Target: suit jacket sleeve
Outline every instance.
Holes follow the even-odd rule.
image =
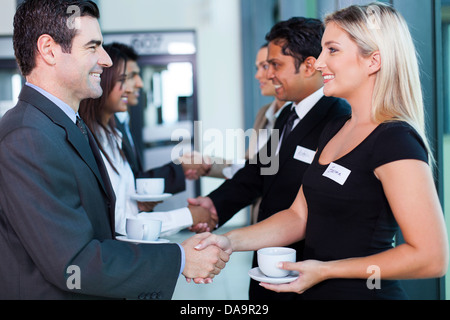
[[[276,158],[272,157],[272,150],[277,150],[273,142],[278,141],[271,138],[266,145],[251,159],[246,161],[246,165],[233,176],[232,179],[226,181],[218,188],[208,195],[213,201],[219,217],[219,226],[221,226],[234,216],[238,211],[247,206],[252,204],[260,198],[264,192],[264,171]],[[276,122],[275,129],[279,129],[283,124],[290,108],[285,108],[285,111],[281,113]],[[268,158],[270,160],[268,166],[267,163]]]
[[[63,128],[53,125],[56,129],[46,131],[33,127],[22,127],[0,138],[0,205],[0,248],[4,259],[8,259],[8,265],[0,263],[0,278],[12,297],[36,299],[93,296],[116,298],[138,298],[150,292],[159,294],[158,298],[170,299],[180,272],[181,254],[178,245],[141,246],[113,240],[105,206],[98,183],[93,174],[76,152],[63,137],[65,133]],[[67,285],[68,267],[74,265],[80,269],[80,288],[69,289]],[[35,118],[36,122],[42,123],[43,119]],[[15,268],[10,270],[5,270],[9,267]]]
[[[233,176],[233,178],[226,181],[218,188],[208,195],[213,202],[217,211],[219,218],[219,226],[221,226],[234,216],[239,210],[251,204],[262,195],[262,187],[263,185],[259,165],[255,164],[251,164],[247,161],[246,165]]]

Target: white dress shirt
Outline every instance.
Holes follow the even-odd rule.
[[[55,104],[57,106],[74,122],[72,123],[76,123],[76,119],[77,113],[67,104],[58,98],[41,88],[35,85],[28,82],[24,84],[34,89],[40,93]]]
[[[126,235],[126,219],[134,217],[142,217],[154,219],[162,221],[162,225],[161,236],[166,236],[177,232],[192,225],[193,224],[192,215],[187,207],[166,212],[139,212],[137,202],[130,197],[136,193],[135,186],[135,181],[133,173],[129,164],[121,155],[118,149],[111,145],[108,141],[105,130],[101,129],[99,140],[108,155],[117,171],[117,173],[102,153],[103,160],[107,169],[116,197],[115,224],[115,229],[118,234]],[[121,133],[117,130],[118,136],[113,136],[114,141],[121,147],[122,143]]]
[[[286,106],[292,102],[287,102],[276,112],[276,100],[272,102],[272,103],[265,113],[265,117],[267,120],[267,122],[263,129],[258,131],[257,140],[257,149],[254,154],[249,155],[249,159],[255,156],[257,152],[261,151],[261,150],[268,142],[274,128],[276,120]]]
[[[323,87],[318,90],[312,94],[301,101],[297,104],[294,101],[292,108],[295,108],[295,112],[297,113],[298,117],[294,122],[292,130],[294,130],[294,129],[297,125],[307,114],[318,102],[324,95],[323,91]],[[277,154],[278,154],[281,147],[281,143],[283,139],[283,132],[280,138],[280,142],[278,145]]]

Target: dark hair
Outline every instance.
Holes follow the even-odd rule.
[[[125,81],[125,78],[121,79],[121,76],[126,73],[127,56],[116,48],[113,48],[110,44],[103,47],[110,57],[113,63],[112,67],[104,69],[101,78],[101,86],[103,90],[103,93],[101,97],[94,99],[91,98],[81,101],[79,109],[79,114],[91,131],[100,149],[114,170],[118,173],[111,160],[105,151],[99,139],[100,129],[103,129],[107,134],[108,143],[114,148],[118,148],[121,155],[125,160],[125,155],[114,138],[117,136],[116,125],[113,116],[106,127],[102,121],[103,117],[102,117],[107,99],[118,81]]]
[[[121,51],[121,52],[127,56],[128,60],[135,61],[137,61],[139,57],[139,56],[135,49],[132,47],[122,43],[113,42],[111,45],[111,47],[116,48]]]
[[[41,35],[47,34],[53,38],[55,42],[61,45],[63,52],[70,53],[72,46],[72,41],[75,36],[77,31],[75,27],[70,27],[70,18],[78,16],[90,16],[99,19],[100,15],[97,5],[93,1],[73,0],[25,0],[17,9],[14,19],[14,25],[13,42],[16,59],[23,76],[28,76],[34,68],[36,63],[37,41]]]
[[[281,46],[283,54],[294,57],[296,70],[298,72],[301,64],[310,56],[314,57],[317,59],[322,51],[321,42],[324,31],[324,26],[322,22],[317,19],[298,17],[294,17],[288,20],[280,22],[273,26],[270,32],[266,36],[266,41],[274,43]]]

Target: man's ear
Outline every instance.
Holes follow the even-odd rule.
[[[50,35],[45,34],[40,36],[37,42],[37,46],[38,52],[42,59],[47,64],[52,66],[56,64],[56,60],[55,51],[56,47],[58,46],[54,40]]]
[[[306,58],[304,62],[303,63],[305,70],[305,75],[309,77],[310,76],[314,75],[316,72],[317,71],[314,66],[316,62],[316,58],[315,58],[311,56],[307,58]]]
[[[369,74],[371,75],[377,73],[381,68],[381,56],[379,51],[375,51],[371,56],[369,62]]]

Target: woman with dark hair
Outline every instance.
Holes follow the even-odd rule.
[[[127,212],[138,212],[137,205],[135,201],[129,201],[129,197],[135,190],[134,176],[122,150],[122,137],[120,133],[116,128],[114,117],[115,112],[127,111],[127,97],[129,90],[126,84],[126,67],[127,59],[119,50],[110,46],[104,46],[105,51],[108,53],[113,63],[113,66],[104,70],[101,79],[101,86],[103,90],[103,94],[100,98],[94,99],[88,99],[81,102],[79,113],[93,134],[96,141],[99,146],[104,162],[109,174],[116,196],[115,231],[120,234],[125,234],[125,222]]]
[[[190,226],[194,223],[204,222],[206,218],[202,215],[192,216],[191,212],[186,208],[164,212],[140,212],[140,210],[151,211],[160,202],[137,202],[130,197],[135,193],[135,177],[122,148],[122,134],[116,127],[114,113],[127,111],[128,96],[134,87],[127,82],[127,56],[120,50],[112,45],[107,45],[103,47],[109,55],[113,63],[111,68],[105,69],[101,77],[101,86],[103,90],[103,96],[97,99],[88,99],[81,102],[79,113],[92,132],[99,147],[113,187],[116,197],[115,224],[115,232],[121,235],[126,235],[126,218],[140,216],[163,221],[162,228],[163,235],[167,232],[174,232]]]

